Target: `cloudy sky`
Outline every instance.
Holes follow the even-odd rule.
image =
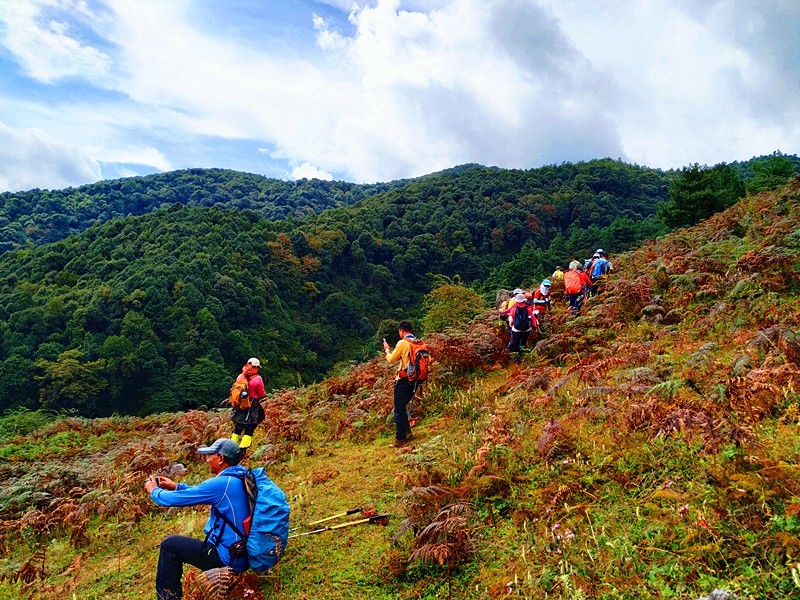
[[[793,0],[281,0],[0,0],[0,191],[73,186],[94,181],[192,167],[223,167],[287,179],[305,177],[370,182],[417,176],[467,162],[515,168],[607,157],[663,168],[744,160],[775,151],[800,153],[800,2]]]

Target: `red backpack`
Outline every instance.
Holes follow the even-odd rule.
[[[410,382],[415,382],[422,383],[426,382],[429,374],[429,368],[430,354],[427,345],[422,341],[416,338],[408,338],[411,347],[410,349],[409,364],[406,370],[407,377]]]

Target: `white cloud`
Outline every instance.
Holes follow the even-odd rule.
[[[5,24],[4,44],[15,55],[31,77],[45,83],[52,83],[60,79],[72,76],[78,76],[93,79],[106,76],[110,65],[110,58],[97,48],[82,43],[72,35],[71,26],[67,21],[54,18],[47,18],[45,9],[55,8],[59,9],[72,8],[67,4],[57,0],[30,0],[26,1],[2,0],[2,20]],[[98,19],[99,17],[88,12],[85,3],[77,3],[74,16]]]
[[[762,90],[783,86],[785,80],[798,89],[800,79],[776,72],[773,66],[785,60],[787,42],[800,49],[796,34],[800,13],[795,2],[794,16],[773,15],[765,25],[763,17],[778,4],[767,3],[764,10],[753,11],[751,4],[730,0],[703,3],[633,2],[601,2],[590,12],[582,2],[549,0],[549,6],[558,19],[564,33],[580,53],[619,87],[618,102],[605,104],[607,115],[617,125],[627,159],[652,166],[677,167],[696,162],[710,164],[745,159],[777,149],[793,152],[798,150],[800,111],[785,99],[793,94],[770,94],[772,99],[783,98],[772,107],[754,99],[762,97]],[[754,27],[761,30],[779,26],[782,33],[772,37],[760,35],[757,44],[742,44]]]
[[[191,0],[106,0],[90,5],[78,0],[0,0],[7,14],[4,44],[32,77],[58,85],[66,76],[78,76],[92,85],[85,94],[55,103],[0,101],[0,116],[17,131],[36,126],[99,162],[118,161],[166,169],[213,162],[215,141],[248,142],[247,146],[297,172],[378,182],[417,175],[469,161],[514,168],[610,156],[662,167],[736,160],[778,149],[793,153],[800,135],[800,108],[785,100],[800,91],[799,71],[796,49],[800,5],[779,2],[755,13],[738,0],[718,0],[700,5],[690,2],[599,0],[590,6],[578,0],[378,0],[356,4],[347,0],[321,0],[349,14],[349,26],[341,28],[317,15],[308,17],[308,34],[316,36],[317,47],[293,52],[290,39],[263,38],[256,45],[228,35],[235,27],[208,28]],[[224,8],[219,18],[231,17],[233,8]]]
[[[329,181],[333,180],[333,175],[309,163],[304,163],[292,169],[291,176],[292,179],[300,179],[304,178],[311,179],[317,179]]]
[[[16,132],[0,121],[0,191],[18,191],[37,187],[55,189],[83,184],[101,178],[100,166],[92,157],[77,148],[54,139],[41,130],[31,129]]]

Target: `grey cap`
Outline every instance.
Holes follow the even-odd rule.
[[[220,438],[208,446],[200,446],[197,450],[198,453],[206,455],[213,454],[218,454],[227,459],[238,461],[241,457],[241,451],[239,445],[231,439],[227,438]]]
[[[515,296],[515,301],[521,303],[526,301],[524,294],[520,293]]]
[[[258,358],[252,357],[254,358],[250,358],[247,362],[251,365],[255,367],[259,367],[262,365],[261,364]]]

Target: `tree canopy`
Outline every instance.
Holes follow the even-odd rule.
[[[0,226],[27,232],[0,260],[0,407],[72,408],[85,415],[138,414],[218,405],[245,359],[257,355],[265,364],[266,384],[272,388],[319,380],[338,361],[371,355],[374,333],[390,321],[419,316],[425,298],[441,275],[485,294],[497,287],[530,286],[571,258],[588,256],[598,245],[617,253],[668,230],[656,215],[659,206],[666,203],[673,178],[687,190],[710,175],[696,166],[676,174],[607,159],[514,171],[469,164],[404,182],[363,186],[333,182],[277,182],[235,172],[194,170],[62,191],[2,195]],[[67,205],[86,217],[51,230],[35,212],[50,202],[54,216]],[[446,325],[432,310],[428,295],[428,326]],[[728,170],[714,169],[709,173],[735,187]],[[707,210],[717,210],[726,200],[708,202]]]

